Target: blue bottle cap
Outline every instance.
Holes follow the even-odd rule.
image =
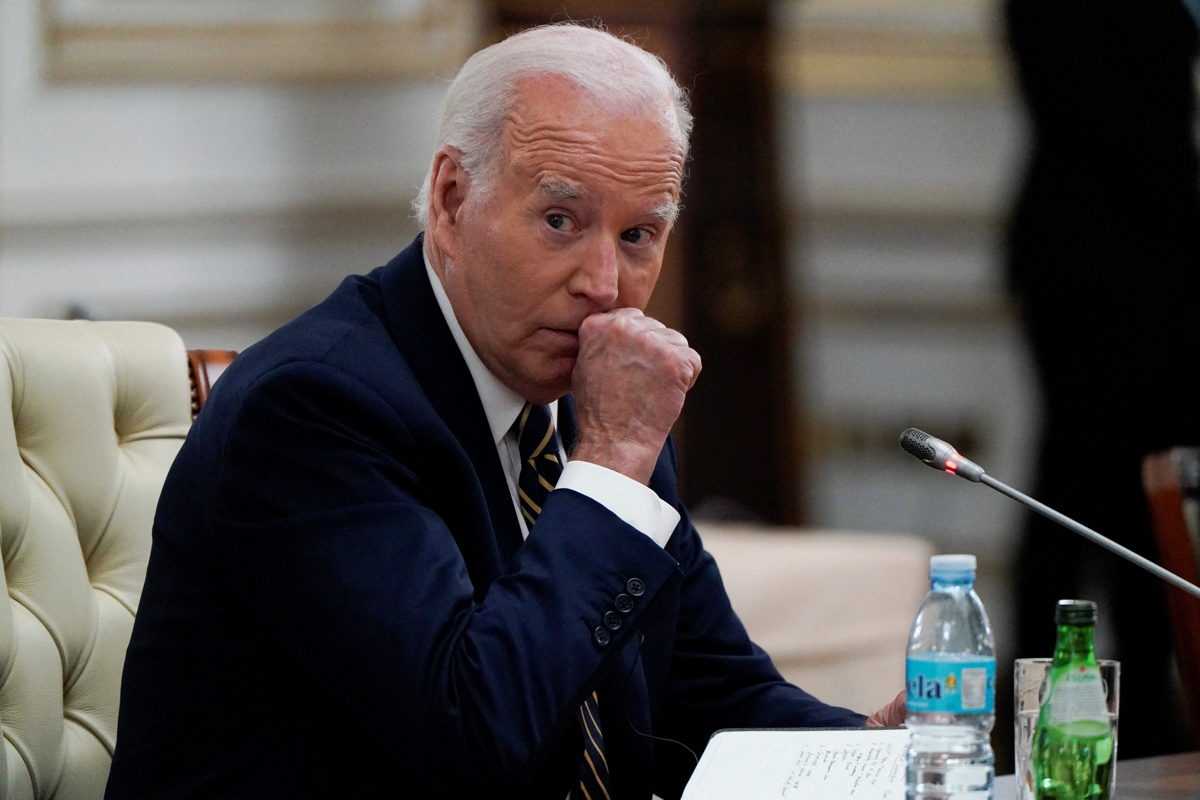
[[[971,554],[950,554],[946,555],[933,555],[930,560],[930,577],[945,580],[954,580],[973,579],[976,573],[977,565],[976,556]]]

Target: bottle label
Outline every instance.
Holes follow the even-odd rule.
[[[906,666],[907,696],[907,708],[911,711],[924,712],[967,713],[990,714],[994,712],[995,657],[971,656],[931,656],[908,657]]]
[[[1049,680],[1050,688],[1043,705],[1048,725],[1059,726],[1084,720],[1108,722],[1109,717],[1103,681],[1098,667],[1081,665],[1053,668]]]

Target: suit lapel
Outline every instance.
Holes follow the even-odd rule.
[[[410,365],[421,388],[473,465],[488,509],[493,537],[486,531],[454,532],[463,548],[464,537],[469,537],[476,549],[464,546],[464,558],[471,570],[479,569],[480,549],[490,550],[492,564],[497,555],[501,561],[489,570],[488,583],[507,569],[523,541],[509,489],[485,413],[470,372],[443,317],[427,276],[422,255],[422,236],[384,268],[379,280],[390,334]],[[632,643],[622,651],[600,687],[602,723],[606,732],[606,746],[614,763],[625,766],[613,772],[615,796],[649,796],[653,776],[645,767],[653,763],[654,746],[651,738],[632,734],[629,726],[644,733],[652,730],[649,694],[638,645]],[[548,781],[549,797],[560,797],[576,770],[575,754],[583,747],[577,730],[571,730],[558,745],[564,754],[550,760],[567,771],[551,769],[540,777]],[[566,452],[570,455],[579,437],[573,399],[569,394],[559,400],[557,427]],[[478,592],[486,591],[486,586],[476,586]]]
[[[380,281],[389,329],[400,351],[405,354],[422,389],[474,466],[488,509],[497,547],[505,569],[523,541],[508,487],[482,404],[469,371],[438,305],[427,275],[422,254],[423,237],[419,236],[411,245],[384,268]]]

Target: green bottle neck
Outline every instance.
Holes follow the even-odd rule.
[[[1059,625],[1053,662],[1055,666],[1070,664],[1082,664],[1090,666],[1096,665],[1093,636],[1094,636],[1094,626],[1083,626]]]

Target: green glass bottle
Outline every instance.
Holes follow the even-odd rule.
[[[1084,600],[1060,600],[1056,608],[1057,640],[1052,664],[1043,686],[1040,711],[1033,738],[1031,759],[1035,781],[1035,796],[1040,800],[1107,800],[1116,754],[1103,680],[1095,658],[1093,637],[1097,616],[1096,603]]]

